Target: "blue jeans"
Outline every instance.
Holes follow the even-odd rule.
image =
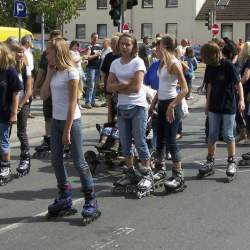
[[[6,122],[7,123],[0,123],[0,154],[8,154],[10,149],[10,138],[11,124]]]
[[[100,73],[99,69],[86,68],[86,78],[87,76],[86,84],[87,86],[85,98],[85,103],[88,104],[95,104],[96,87],[100,78]]]
[[[159,157],[159,158],[163,159],[164,157],[164,145],[166,149],[166,155],[169,151],[174,162],[178,162],[181,161],[181,156],[179,148],[176,142],[176,137],[179,127],[181,119],[181,108],[180,104],[175,107],[175,120],[171,123],[168,122],[166,118],[166,113],[168,106],[171,102],[173,100],[168,100],[164,101],[159,101],[158,106],[157,138],[157,153]]]
[[[139,106],[135,106],[134,108],[126,110],[121,110],[118,106],[118,124],[120,140],[122,148],[123,153],[125,157],[133,157],[133,151],[132,138],[134,138],[135,147],[138,153],[140,160],[146,160],[150,159],[150,155],[147,143],[146,142],[146,138],[147,116],[147,109]]]
[[[234,134],[235,114],[221,114],[217,113],[209,112],[208,116],[209,124],[209,134],[208,139],[209,143],[215,143],[219,138],[220,126],[222,120],[223,126],[223,134],[224,142],[227,143],[231,143],[235,141]]]
[[[81,182],[82,189],[83,193],[88,191],[93,190],[94,185],[91,173],[88,165],[86,161],[85,161],[82,143],[83,143],[83,137],[81,123],[81,119],[77,119],[73,121],[73,122],[70,134],[71,136],[71,141],[70,148],[72,155],[74,165],[79,174]],[[62,138],[65,125],[66,121],[62,121],[53,119],[51,126],[51,139],[52,165],[54,169],[58,184],[58,188],[63,188],[67,185],[68,181],[68,177],[66,169],[63,163],[63,156],[64,146],[62,143]]]

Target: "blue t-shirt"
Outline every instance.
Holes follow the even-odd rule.
[[[20,82],[17,71],[12,67],[11,67],[6,70],[4,70],[0,71],[0,123],[4,123],[9,122],[11,114],[12,100],[12,96],[14,92],[18,92],[23,89],[22,83]]]
[[[144,77],[144,84],[148,86],[151,86],[152,89],[157,90],[158,90],[159,86],[159,81],[158,72],[157,74],[160,64],[160,60],[157,61],[151,64],[146,73]]]
[[[185,57],[184,60],[185,61],[187,62],[189,69],[185,74],[185,76],[192,79],[193,75],[193,73],[197,68],[198,65],[197,60],[195,57],[189,58],[191,57]]]

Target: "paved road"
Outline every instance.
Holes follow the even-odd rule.
[[[130,196],[113,196],[110,191],[113,181],[121,175],[121,168],[110,169],[103,165],[99,166],[95,175],[96,188],[102,216],[92,224],[87,227],[80,226],[80,213],[83,201],[82,196],[79,192],[80,183],[76,173],[70,163],[68,167],[70,179],[74,188],[74,203],[79,212],[73,216],[55,221],[46,221],[45,216],[48,204],[52,202],[57,193],[55,179],[49,161],[32,160],[32,170],[30,175],[23,178],[14,180],[11,184],[1,187],[0,200],[0,233],[1,249],[56,249],[107,250],[120,249],[124,250],[133,249],[139,250],[164,249],[178,250],[185,249],[195,250],[208,249],[246,250],[250,249],[249,234],[250,227],[249,168],[241,168],[237,179],[230,184],[226,183],[225,172],[226,156],[225,145],[221,143],[218,148],[216,159],[217,170],[215,175],[204,180],[196,180],[197,168],[206,155],[206,146],[204,142],[204,115],[201,106],[202,100],[197,99],[196,105],[192,105],[190,116],[184,120],[184,137],[179,142],[182,149],[183,162],[185,169],[187,188],[183,193],[167,195],[161,190],[157,191],[153,196],[138,200]],[[96,141],[98,136],[94,127],[84,128],[85,140],[85,150],[93,149],[93,145]],[[15,143],[12,152],[14,156],[13,167],[17,162],[18,149],[15,147],[19,144]],[[237,150],[237,156],[247,150],[246,145],[240,145]],[[35,136],[31,141],[32,146],[36,145],[41,138]],[[171,167],[170,161],[167,167]]]

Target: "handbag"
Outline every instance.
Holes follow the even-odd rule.
[[[189,115],[188,105],[185,98],[183,98],[181,102],[181,118],[184,119]]]

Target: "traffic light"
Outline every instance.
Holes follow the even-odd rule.
[[[109,4],[111,5],[111,9],[109,13],[110,16],[113,21],[114,26],[119,26],[119,21],[121,17],[121,4],[120,0],[110,0]]]
[[[138,5],[138,0],[127,0],[127,9],[132,9],[134,5],[135,6]]]
[[[213,10],[209,10],[209,11],[206,15],[206,19],[207,23],[206,21],[205,26],[207,26],[209,31],[210,30],[211,30],[212,27],[214,22],[214,14]]]

